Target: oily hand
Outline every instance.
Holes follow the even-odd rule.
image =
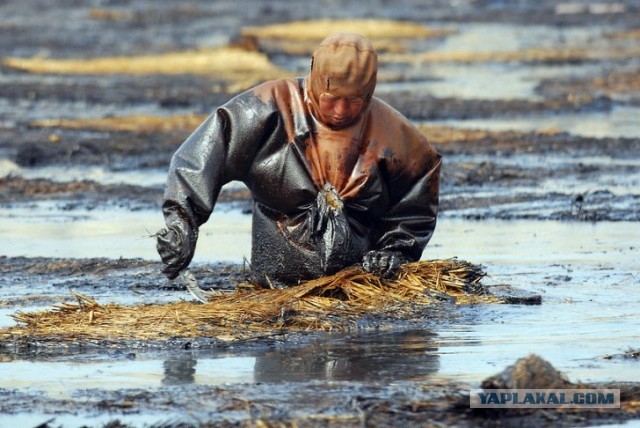
[[[165,265],[162,271],[170,280],[175,279],[183,269],[187,267],[192,258],[195,245],[190,238],[189,233],[181,227],[176,227],[175,225],[168,228],[160,230],[156,235],[157,241],[157,250],[162,260]]]
[[[390,251],[370,251],[364,255],[362,265],[365,271],[367,272],[376,274],[385,279],[395,279],[401,266],[408,261],[401,253]]]

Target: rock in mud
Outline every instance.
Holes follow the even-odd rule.
[[[501,372],[484,380],[480,386],[485,389],[548,389],[555,388],[559,389],[570,388],[574,386],[563,374],[555,369],[549,362],[534,354],[528,356],[520,359]]]

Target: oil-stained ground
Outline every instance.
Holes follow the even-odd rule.
[[[50,213],[79,210],[160,210],[163,184],[144,180],[116,182],[81,173],[95,167],[113,176],[134,170],[144,177],[166,170],[174,150],[212,110],[243,89],[265,79],[305,74],[309,53],[324,31],[350,28],[370,36],[380,51],[380,83],[376,94],[415,122],[444,156],[441,208],[444,217],[471,220],[552,220],[581,223],[622,222],[636,228],[640,217],[640,5],[634,0],[575,2],[545,0],[505,1],[375,1],[363,2],[215,1],[131,1],[58,2],[9,0],[0,3],[0,198],[3,220],[46,204]],[[59,398],[21,387],[1,389],[0,417],[28,426],[183,426],[518,426],[525,425],[587,426],[639,419],[638,379],[617,379],[611,384],[622,389],[623,409],[614,411],[578,410],[484,411],[469,409],[468,383],[363,378],[361,382],[325,381],[287,382],[287,373],[302,365],[312,366],[325,355],[300,352],[327,333],[286,332],[230,342],[169,337],[165,341],[76,341],[53,344],[22,338],[0,343],[0,363],[110,359],[125,362],[153,354],[165,360],[163,386],[153,388],[81,389]],[[187,298],[182,286],[164,281],[158,261],[130,258],[7,257],[0,244],[0,311],[11,312],[47,308],[69,299],[69,290],[126,304],[165,303]],[[279,374],[251,384],[195,385],[188,382],[200,354],[232,352],[263,356],[270,353],[280,356]],[[203,264],[193,268],[205,287],[228,289],[245,275],[244,265]],[[362,330],[390,332],[385,341],[409,331],[421,320],[372,319],[362,320]],[[250,195],[240,185],[223,190],[218,208],[251,211]],[[516,46],[497,35],[493,46],[473,44],[473,34],[530,31],[534,37]],[[424,314],[433,325],[453,322],[461,315],[447,301]],[[527,89],[505,97],[499,81],[527,69]],[[481,94],[482,84],[465,91],[466,80],[482,79],[474,73],[494,69],[496,74],[486,82],[495,94]],[[333,352],[358,343],[355,337],[328,338]],[[619,125],[605,130],[590,127],[604,118],[623,116]],[[637,349],[625,352],[609,351],[605,359],[637,360]],[[456,47],[446,43],[461,34],[469,34],[466,46]],[[503,124],[529,121],[542,126],[511,128]],[[444,72],[463,77],[451,83]],[[81,171],[71,178],[61,171]],[[366,362],[357,359],[355,364],[366,369]],[[426,364],[425,372],[438,370]]]

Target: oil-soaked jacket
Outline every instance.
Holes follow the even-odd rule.
[[[193,227],[197,228],[209,219],[223,184],[237,180],[245,183],[253,194],[252,245],[251,263],[255,282],[273,286],[292,285],[302,280],[321,276],[361,262],[364,254],[371,250],[394,251],[402,253],[408,260],[418,260],[435,229],[438,206],[441,157],[411,123],[394,109],[375,97],[357,123],[345,130],[331,130],[314,119],[307,104],[303,79],[285,79],[267,82],[237,96],[211,114],[175,153],[171,163],[165,196],[165,214],[176,205],[184,211]]]

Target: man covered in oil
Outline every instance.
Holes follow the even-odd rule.
[[[253,200],[251,268],[254,281],[267,286],[289,286],[358,264],[368,271],[391,279],[403,263],[418,260],[434,232],[438,211],[441,156],[407,118],[373,95],[377,80],[378,58],[373,46],[365,37],[351,33],[336,33],[326,38],[313,53],[309,74],[303,78],[268,81],[238,95],[214,111],[182,145],[173,156],[168,176],[163,208],[166,225],[157,235],[157,249],[165,265],[163,271],[171,280],[188,266],[195,252],[199,227],[209,219],[222,186],[232,181],[241,181],[250,189]]]

